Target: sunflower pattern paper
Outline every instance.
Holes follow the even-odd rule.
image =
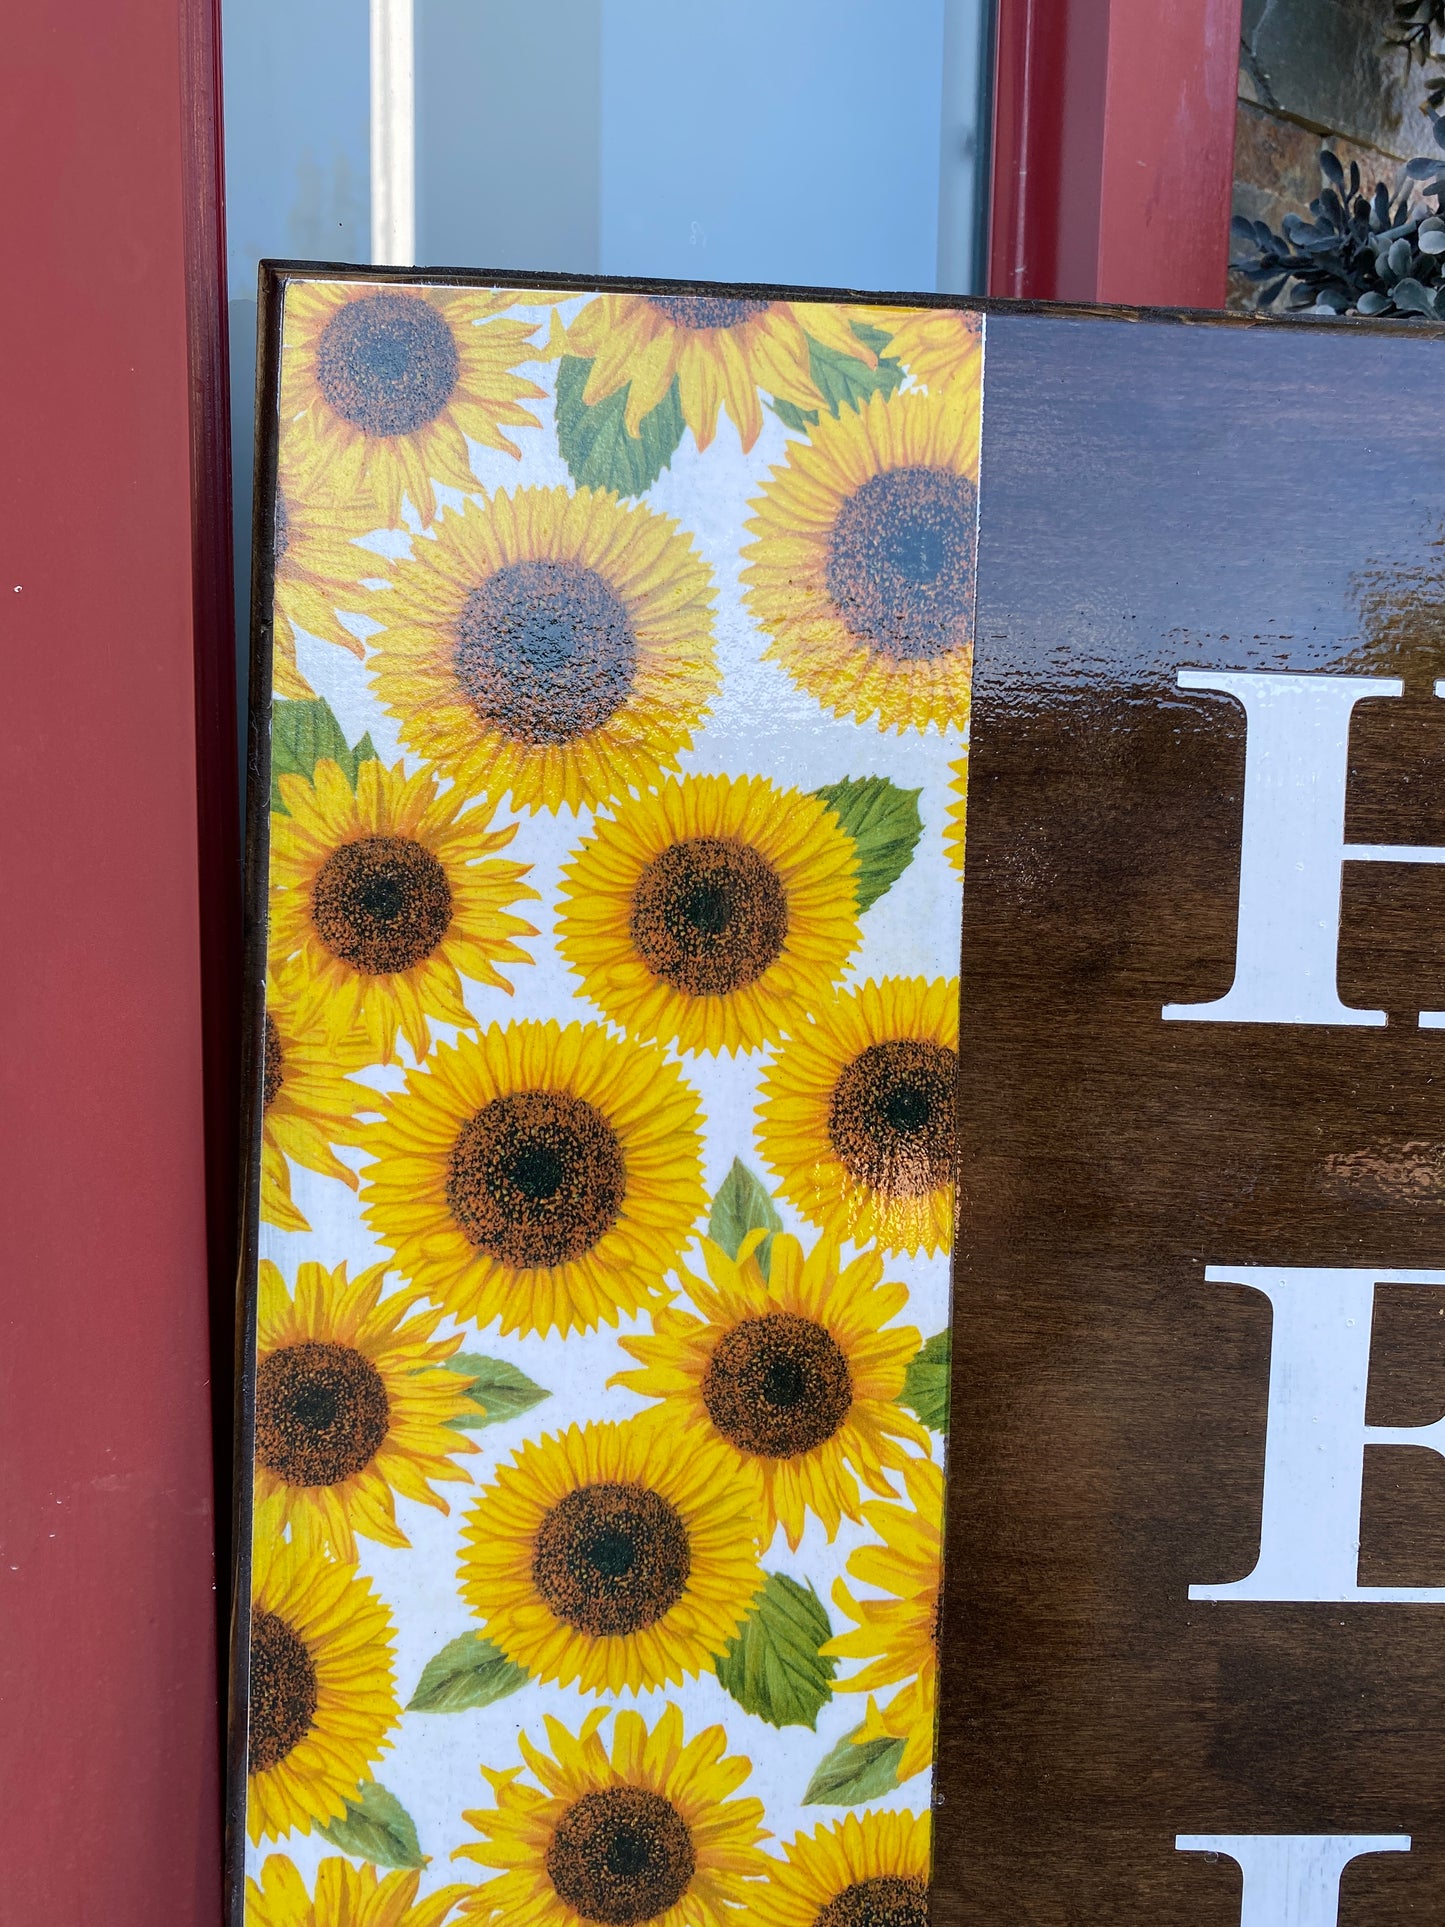
[[[285,278],[282,298],[271,624],[262,631],[273,692],[260,1168],[250,1565],[246,1919],[257,1927],[437,1927],[449,1920],[531,1927],[922,1927],[926,1914],[947,1399],[957,988],[983,352],[980,316],[683,293],[549,291]]]

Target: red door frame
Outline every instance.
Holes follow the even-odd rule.
[[[1232,184],[1241,0],[998,0],[988,292],[1014,298],[1214,308],[1224,306]]]

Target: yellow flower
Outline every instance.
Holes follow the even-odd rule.
[[[513,291],[398,287],[352,282],[294,281],[285,288],[280,403],[281,441],[298,495],[310,502],[374,503],[381,522],[399,524],[405,495],[425,523],[437,514],[436,481],[465,492],[475,487],[467,440],[519,455],[504,426],[537,427],[537,418],[519,403],[545,392],[513,369],[538,356],[531,324],[495,318],[519,299]]]
[[[383,579],[389,566],[381,556],[358,545],[358,539],[378,528],[380,516],[366,501],[310,501],[283,477],[276,484],[273,541],[274,568],[272,694],[292,700],[315,695],[297,666],[296,629],[364,657],[363,645],[338,618],[339,609],[369,613],[373,592],[361,586],[364,579]]]
[[[959,985],[952,979],[892,978],[868,982],[815,1006],[813,1024],[797,1029],[781,1047],[761,1086],[758,1134],[763,1156],[779,1177],[783,1193],[803,1215],[838,1239],[863,1244],[875,1238],[888,1252],[948,1251],[952,1242]]]
[[[689,746],[718,688],[712,629],[713,581],[689,538],[672,519],[591,489],[523,488],[445,517],[434,540],[415,542],[413,559],[396,565],[384,629],[371,643],[374,687],[410,745],[473,789],[499,798],[510,791],[515,806],[578,809],[652,783]]]
[[[980,313],[942,308],[906,309],[870,306],[856,311],[859,319],[886,330],[891,337],[883,353],[901,362],[914,382],[932,392],[954,384],[980,391],[982,379],[983,341],[983,317]]]
[[[354,1532],[395,1548],[410,1544],[396,1523],[394,1493],[447,1511],[430,1481],[467,1481],[470,1475],[451,1461],[478,1449],[448,1422],[475,1411],[464,1378],[444,1367],[461,1343],[461,1335],[436,1340],[437,1313],[405,1314],[415,1306],[404,1296],[380,1300],[386,1266],[375,1266],[348,1283],[345,1262],[332,1271],[314,1261],[300,1264],[293,1297],[275,1263],[260,1261],[255,1397],[255,1506],[258,1532],[280,1538],[288,1524],[295,1544],[351,1562],[357,1557]]]
[[[391,1062],[399,1029],[418,1060],[430,1050],[429,1017],[470,1030],[477,1026],[462,997],[461,976],[511,993],[498,965],[531,961],[512,938],[537,932],[507,907],[538,892],[521,881],[531,867],[496,857],[515,837],[515,825],[492,830],[489,805],[472,805],[456,788],[438,797],[436,775],[425,769],[408,778],[401,764],[388,771],[374,758],[360,764],[355,790],[335,762],[323,757],[310,780],[284,773],[278,780],[287,812],[271,816],[270,954],[274,973],[293,960],[298,1020],[308,1030],[321,1018],[342,1034],[359,1026],[367,1035],[375,1061]]]
[[[959,758],[951,763],[950,801],[945,829],[945,852],[951,865],[962,875],[964,870],[969,753],[966,745]]]
[[[625,427],[636,436],[642,418],[661,402],[677,379],[682,417],[703,450],[714,437],[720,407],[738,428],[744,452],[752,448],[764,424],[760,391],[808,410],[827,406],[810,373],[809,337],[872,368],[878,359],[851,328],[848,309],[844,306],[706,295],[634,295],[614,293],[596,296],[564,331],[554,313],[549,353],[592,359],[583,400],[590,406],[626,386]]]
[[[353,1567],[328,1561],[259,1532],[254,1535],[249,1668],[247,1827],[252,1842],[328,1824],[344,1815],[347,1801],[371,1774],[401,1716],[394,1685],[392,1618],[386,1606]]]
[[[903,1811],[876,1811],[861,1815],[850,1813],[841,1821],[798,1836],[786,1844],[784,1863],[770,1861],[768,1880],[749,1890],[747,1911],[739,1927],[929,1927],[928,1891],[931,1869],[931,1816]]]
[[[724,1727],[713,1724],[685,1744],[681,1711],[669,1703],[650,1732],[638,1711],[614,1713],[610,1756],[599,1731],[609,1712],[600,1708],[588,1716],[576,1736],[550,1715],[545,1720],[550,1756],[519,1735],[521,1753],[539,1787],[521,1780],[522,1769],[482,1770],[495,1795],[494,1807],[466,1812],[464,1818],[483,1838],[455,1852],[500,1872],[474,1888],[460,1910],[467,1919],[523,1927],[728,1927],[749,1886],[768,1866],[756,1843],[765,1837],[759,1800],[730,1797],[748,1776],[750,1761],[727,1756]]]
[[[807,440],[790,440],[784,465],[774,468],[747,526],[755,538],[743,551],[745,596],[752,615],[771,639],[765,658],[780,662],[792,681],[836,716],[865,722],[876,714],[882,728],[961,726],[967,720],[972,667],[980,399],[976,387],[961,383],[932,394],[901,392],[819,420]]]
[[[462,1322],[500,1322],[503,1333],[589,1330],[666,1299],[665,1280],[703,1207],[698,1097],[661,1053],[613,1039],[599,1026],[547,1021],[493,1026],[478,1040],[439,1050],[427,1068],[409,1074],[405,1091],[387,1100],[380,1122],[362,1128],[360,1140],[374,1161],[363,1175],[363,1215],[409,1279]]]
[[[709,1672],[740,1626],[763,1582],[757,1547],[757,1490],[716,1443],[701,1436],[679,1451],[673,1434],[642,1418],[625,1424],[593,1423],[524,1444],[476,1498],[467,1516],[460,1569],[461,1593],[491,1642],[535,1678],[596,1692],[650,1690]]]
[[[709,776],[665,784],[659,792],[619,805],[612,820],[600,820],[563,873],[557,945],[603,1014],[641,1039],[670,1041],[691,1052],[753,1050],[797,1024],[844,970],[859,939],[855,900],[856,846],[828,807],[812,795],[777,788],[763,777]]]
[[[928,1434],[895,1402],[921,1339],[913,1327],[883,1328],[908,1302],[905,1285],[882,1282],[883,1261],[870,1250],[841,1267],[836,1245],[821,1239],[805,1260],[798,1240],[781,1232],[772,1238],[769,1277],[765,1281],[755,1252],[761,1233],[746,1239],[736,1263],[710,1239],[701,1240],[709,1281],[688,1275],[683,1282],[702,1318],[672,1307],[653,1314],[654,1335],[622,1336],[619,1344],[642,1365],[609,1381],[664,1401],[657,1413],[679,1459],[692,1455],[706,1439],[722,1445],[732,1478],[750,1479],[762,1488],[758,1524],[764,1548],[779,1523],[796,1550],[810,1509],[834,1537],[841,1518],[859,1519],[859,1479],[875,1492],[892,1494],[884,1472],[910,1463],[898,1440],[928,1450]]]
[[[905,1470],[907,1504],[870,1501],[861,1508],[866,1522],[882,1542],[857,1548],[848,1559],[848,1573],[887,1596],[856,1599],[841,1579],[834,1582],[834,1603],[857,1624],[821,1649],[835,1657],[868,1659],[871,1663],[835,1683],[836,1692],[868,1692],[868,1713],[857,1740],[902,1739],[905,1743],[897,1771],[900,1783],[931,1765],[934,1758],[938,1622],[941,1570],[944,1481],[940,1469],[930,1460],[910,1460]],[[880,1710],[871,1695],[893,1686],[900,1687]]]
[[[357,1108],[376,1104],[374,1093],[345,1074],[369,1063],[373,1055],[364,1033],[356,1030],[337,1037],[319,1014],[304,1025],[295,1004],[293,972],[285,971],[268,983],[264,1021],[261,1177],[261,1214],[263,1221],[287,1230],[309,1230],[309,1223],[292,1198],[289,1160],[357,1188],[356,1175],[334,1155],[333,1144],[349,1141]]]
[[[323,1858],[317,1868],[313,1896],[307,1892],[303,1877],[289,1857],[272,1853],[263,1864],[259,1881],[251,1876],[246,1879],[245,1927],[440,1927],[467,1888],[455,1884],[417,1900],[420,1871],[404,1869],[380,1875],[375,1865],[356,1866],[342,1858]]]

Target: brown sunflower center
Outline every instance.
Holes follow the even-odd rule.
[[[673,1907],[686,1893],[697,1864],[690,1828],[669,1800],[647,1788],[615,1786],[586,1793],[561,1816],[546,1854],[546,1871],[559,1898],[584,1920],[605,1927],[640,1927]]]
[[[284,1062],[279,1030],[272,1015],[268,1012],[264,1018],[263,1075],[263,1109],[268,1110],[279,1094],[284,1082]]]
[[[780,1311],[740,1322],[725,1333],[715,1349],[701,1381],[702,1398],[714,1425],[740,1452],[770,1458],[790,1458],[814,1449],[835,1435],[851,1409],[853,1390],[847,1359],[830,1332],[813,1320]]]
[[[760,300],[707,296],[678,295],[644,297],[650,305],[675,326],[692,330],[722,329],[735,327],[768,310],[772,303]]]
[[[630,919],[632,942],[649,971],[688,997],[727,995],[755,982],[775,961],[786,943],[789,925],[786,891],[775,869],[755,848],[731,838],[697,837],[669,845],[645,866],[634,890]]]
[[[546,1514],[535,1538],[532,1572],[534,1586],[553,1613],[576,1630],[594,1638],[630,1635],[655,1624],[682,1599],[692,1565],[687,1530],[676,1509],[659,1493],[638,1483],[602,1482],[567,1492]]]
[[[916,1878],[886,1875],[851,1884],[832,1899],[815,1915],[813,1927],[928,1927],[928,1892],[926,1882]]]
[[[967,643],[971,627],[977,493],[972,482],[951,470],[918,466],[896,468],[870,477],[839,508],[829,540],[825,581],[844,624],[881,654],[897,663],[928,661]]]
[[[953,1164],[957,1059],[955,1051],[931,1041],[900,1039],[865,1047],[838,1075],[830,1105],[828,1127],[834,1150],[852,1177],[875,1190],[902,1198],[922,1195],[951,1180]]]
[[[637,664],[637,647],[627,607],[595,570],[575,562],[538,559],[511,563],[497,570],[469,594],[456,628],[453,664],[460,687],[483,725],[519,742],[535,745],[564,743],[603,727],[630,696]]]
[[[249,1684],[248,1773],[267,1772],[285,1759],[310,1731],[319,1700],[315,1668],[304,1641],[282,1617],[264,1609],[253,1609],[251,1621]]]
[[[390,1404],[383,1380],[374,1364],[351,1346],[325,1342],[305,1342],[280,1348],[260,1360],[256,1373],[255,1435],[257,1460],[291,1487],[329,1487],[357,1474],[370,1464],[386,1436],[390,1421]]]
[[[334,956],[357,971],[378,975],[407,971],[430,956],[445,935],[452,917],[452,895],[443,866],[434,854],[410,838],[388,835],[361,838],[341,845],[329,855],[317,874],[312,891],[312,922],[321,941]]]
[[[472,1245],[499,1262],[519,1270],[559,1266],[578,1260],[595,1247],[618,1218],[626,1191],[626,1168],[617,1135],[601,1111],[569,1093],[543,1090],[512,1093],[493,1100],[461,1127],[449,1158],[447,1197],[452,1215]]]
[[[289,514],[285,498],[278,487],[275,495],[274,516],[273,549],[274,562],[278,563],[285,557],[289,543]]]
[[[350,301],[334,314],[321,334],[316,357],[316,381],[329,407],[368,436],[391,437],[414,433],[435,419],[447,405],[457,385],[461,368],[456,341],[446,321],[426,299],[412,295],[377,294]]]

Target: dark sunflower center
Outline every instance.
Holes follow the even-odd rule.
[[[461,1127],[448,1160],[447,1199],[454,1218],[471,1244],[499,1262],[520,1270],[565,1265],[589,1253],[617,1220],[626,1191],[626,1169],[618,1138],[602,1112],[583,1100],[562,1091],[518,1092],[493,1100]]]
[[[733,328],[768,310],[771,304],[766,301],[723,297],[679,295],[645,297],[649,304],[675,326],[695,330]]]
[[[391,1410],[384,1382],[373,1363],[348,1345],[309,1341],[278,1349],[261,1360],[256,1371],[256,1452],[257,1460],[289,1485],[303,1487],[332,1486],[354,1475],[369,1465],[387,1435]]]
[[[310,1730],[319,1699],[314,1665],[302,1639],[284,1619],[267,1610],[253,1610],[251,1622],[248,1741],[248,1771],[252,1774],[272,1769],[288,1756]]]
[[[559,1820],[546,1854],[546,1871],[559,1898],[585,1921],[599,1923],[599,1927],[639,1927],[671,1909],[686,1893],[697,1864],[691,1829],[670,1801],[649,1789],[618,1785],[582,1795]]]
[[[726,995],[753,983],[774,963],[784,947],[789,928],[787,896],[777,872],[755,848],[733,839],[698,837],[670,845],[646,865],[635,888],[629,925],[634,946],[650,972],[688,996]]]
[[[838,1156],[852,1177],[874,1189],[895,1196],[919,1196],[949,1181],[952,1177],[957,1056],[952,1050],[927,1040],[893,1040],[866,1047],[838,1076],[829,1107],[829,1135]]]
[[[446,321],[426,299],[412,295],[377,294],[350,301],[328,321],[318,345],[316,367],[317,384],[331,409],[370,436],[390,437],[414,433],[436,418],[446,406],[456,387],[461,366],[456,342]]]
[[[568,1492],[546,1515],[535,1539],[532,1574],[537,1591],[557,1618],[592,1638],[630,1635],[656,1623],[682,1599],[692,1565],[687,1530],[675,1508],[658,1492],[637,1483],[602,1482]]]
[[[482,724],[519,742],[558,745],[603,727],[630,696],[637,663],[637,647],[626,607],[597,572],[579,563],[541,559],[515,562],[499,569],[470,593],[457,624],[453,660],[458,682]]]
[[[278,1095],[284,1083],[284,1063],[279,1031],[274,1019],[269,1012],[264,1017],[263,1074],[263,1109],[268,1110]]]
[[[976,510],[976,489],[968,479],[949,470],[918,466],[893,469],[870,477],[838,510],[829,541],[826,577],[829,592],[845,625],[880,653],[897,662],[927,661],[968,643],[971,628]]]
[[[289,544],[289,515],[284,495],[278,489],[275,496],[274,517],[273,552],[275,562],[279,563],[285,555]]]
[[[888,1875],[877,1877],[850,1885],[828,1902],[815,1916],[813,1927],[928,1927],[928,1892],[926,1883],[916,1878]]]
[[[421,844],[402,836],[375,836],[344,843],[328,857],[318,873],[312,891],[312,922],[323,944],[335,956],[359,972],[388,975],[410,969],[430,956],[445,935],[452,917],[452,895],[442,863]]]
[[[789,1458],[816,1448],[834,1435],[846,1419],[852,1403],[852,1382],[846,1357],[830,1333],[819,1323],[793,1314],[771,1313],[733,1326],[718,1343],[702,1379],[702,1397],[714,1425],[739,1451],[768,1458]]]

